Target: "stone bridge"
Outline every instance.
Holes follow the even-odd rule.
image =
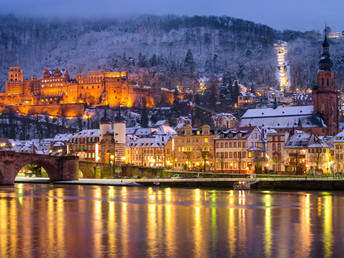
[[[53,156],[36,154],[28,153],[23,153],[11,151],[0,151],[0,184],[14,184],[14,181],[21,168],[30,163],[34,163],[35,164],[43,167],[47,173],[51,181],[69,181],[78,179],[79,159],[77,156]]]

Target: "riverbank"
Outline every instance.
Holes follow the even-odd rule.
[[[156,179],[83,179],[71,181],[60,181],[52,182],[46,178],[17,178],[14,183],[42,183],[46,184],[50,183],[59,184],[95,185],[120,186],[143,186],[148,187],[152,186],[167,187],[201,188],[220,188],[233,189],[233,184],[238,181],[250,180],[251,179],[235,178],[196,178],[174,179],[165,178],[161,179],[160,178]],[[286,178],[258,178],[258,182],[251,185],[251,189],[272,190],[344,190],[344,178],[338,178],[325,177],[317,178],[293,178],[290,177]]]

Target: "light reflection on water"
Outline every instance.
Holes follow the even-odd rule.
[[[0,257],[99,257],[106,256],[129,257],[288,257],[302,257],[317,256],[330,257],[341,256],[344,248],[342,244],[344,239],[343,212],[344,193],[336,192],[306,192],[236,191],[189,189],[122,187],[37,185],[33,184],[16,184],[15,187],[0,186]]]

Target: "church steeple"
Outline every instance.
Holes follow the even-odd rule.
[[[314,108],[313,110],[315,115],[320,115],[324,121],[327,127],[323,130],[325,134],[329,136],[333,136],[337,134],[339,130],[338,101],[338,93],[336,90],[334,82],[334,73],[331,69],[333,65],[331,58],[330,60],[329,45],[327,37],[327,32],[325,29],[325,37],[322,46],[323,51],[319,61],[319,70],[317,74],[317,86],[313,88],[313,102]]]
[[[325,28],[325,37],[322,45],[322,49],[323,51],[318,64],[319,64],[319,69],[322,71],[331,71],[333,64],[332,60],[330,59],[329,46],[328,40],[327,37],[327,31]]]

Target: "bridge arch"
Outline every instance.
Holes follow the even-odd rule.
[[[15,178],[18,174],[21,168],[28,164],[33,163],[43,167],[48,175],[51,181],[64,181],[77,180],[77,175],[79,168],[79,160],[77,156],[55,156],[43,155],[28,153],[20,153],[12,151],[0,151],[0,184],[13,184]]]
[[[29,164],[34,164],[40,166],[45,170],[49,177],[50,178],[55,177],[53,176],[59,173],[57,168],[52,164],[49,162],[41,160],[37,159],[39,160],[33,160],[28,163],[24,162],[19,162],[18,167],[20,167],[18,170],[16,167],[16,172],[15,176],[16,178],[18,174],[23,167]]]
[[[82,165],[79,166],[79,171],[81,171],[83,175],[84,178],[95,178],[94,170],[93,172],[92,169],[90,167]]]

